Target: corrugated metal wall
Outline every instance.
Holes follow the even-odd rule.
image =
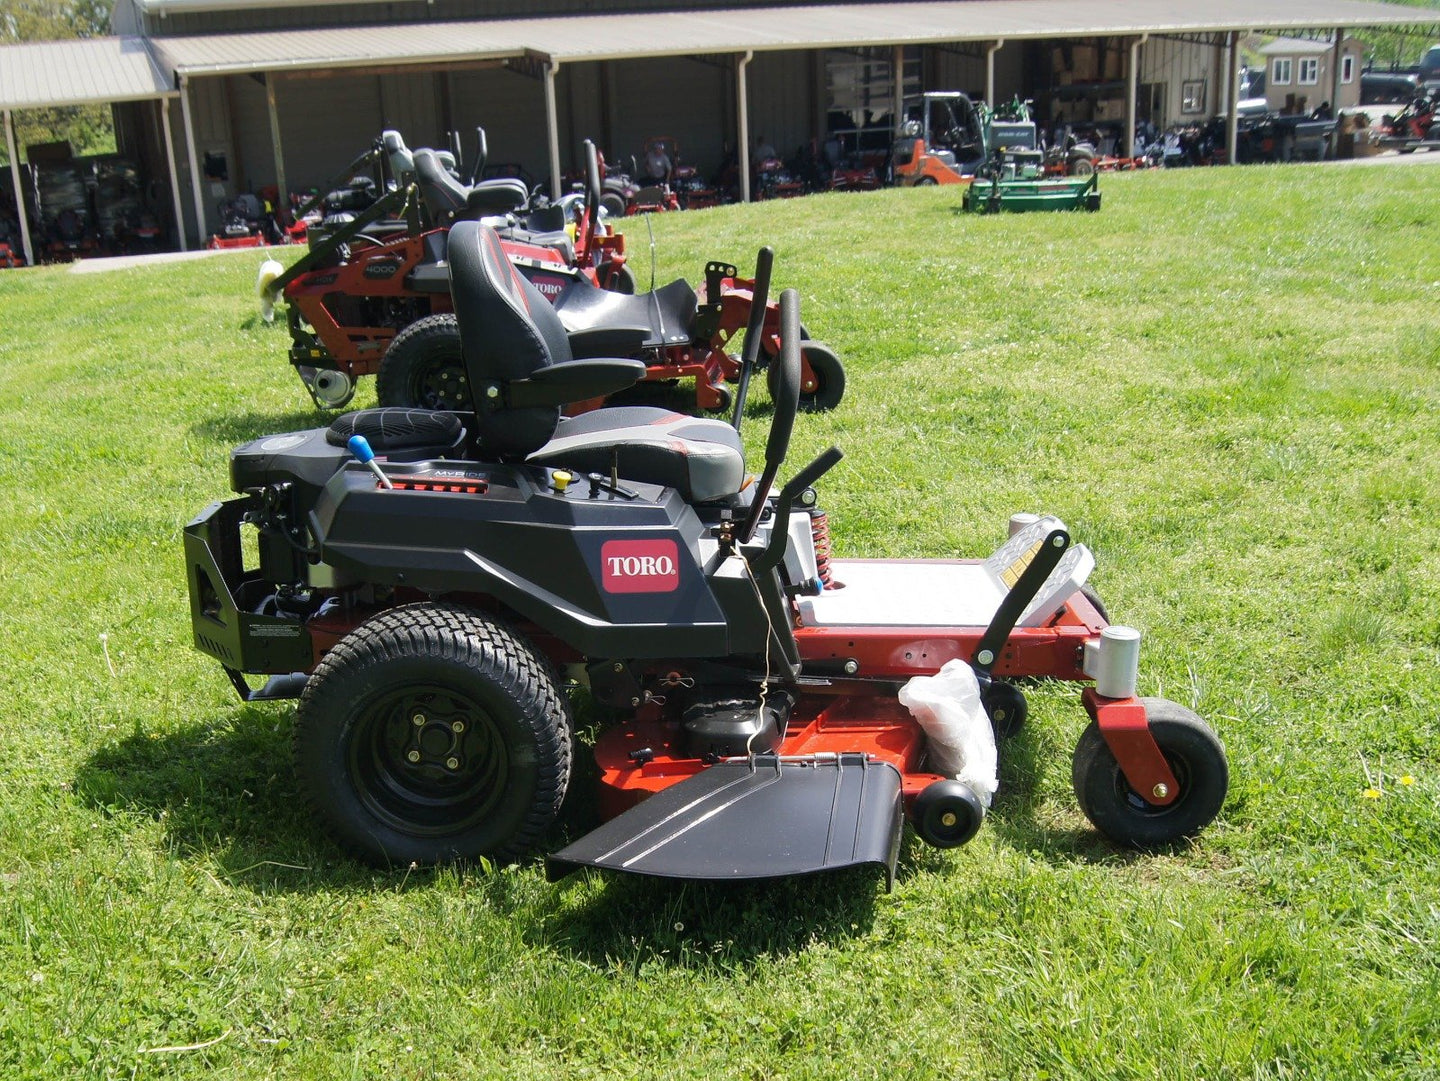
[[[502,68],[449,74],[449,96],[453,121],[459,130],[472,134],[477,125],[486,128],[490,163],[521,163],[536,183],[548,179],[548,156],[543,81],[538,77]],[[473,138],[466,138],[465,145],[467,155],[472,152]],[[557,102],[565,100],[561,89],[557,84]]]
[[[1163,99],[1163,116],[1154,118],[1156,125],[1162,128],[1185,121],[1206,119],[1215,112],[1219,98],[1217,93],[1221,74],[1223,47],[1211,47],[1171,38],[1153,38],[1141,47],[1140,82],[1165,84]],[[1199,115],[1182,115],[1183,82],[1201,79],[1205,84],[1205,110]]]
[[[630,155],[640,158],[646,138],[667,135],[677,140],[684,161],[697,165],[706,176],[719,166],[725,142],[734,136],[724,119],[727,73],[722,66],[688,58],[661,58],[606,64],[607,73],[610,144],[601,146],[610,161],[628,164]]]
[[[975,46],[976,56],[952,49],[926,49],[926,70],[927,90],[962,90],[977,100],[984,96],[986,63],[983,46]],[[1026,93],[1023,42],[1014,42],[1007,47],[1003,46],[995,53],[995,97],[1001,101],[1008,100],[1018,94]]]
[[[806,52],[789,51],[757,54],[748,67],[747,80],[749,97],[748,113],[752,147],[763,137],[785,158],[789,158],[800,146],[819,134],[818,117],[826,103],[819,100],[823,92],[823,66],[813,65]]]

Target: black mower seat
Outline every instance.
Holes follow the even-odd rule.
[[[709,418],[697,418],[654,407],[609,407],[560,420],[554,438],[526,460],[532,463],[590,473],[609,474],[613,465],[620,477],[675,488],[687,502],[711,502],[737,493],[744,479],[744,459],[739,435],[730,425]]]
[[[418,409],[387,407],[362,410],[342,415],[333,421],[326,433],[326,442],[333,446],[346,447],[351,436],[363,435],[375,451],[380,454],[426,449],[438,452],[456,447],[465,431],[455,414]]]
[[[481,449],[503,457],[590,471],[609,471],[618,455],[620,475],[632,481],[672,485],[693,501],[709,501],[738,493],[745,468],[737,434],[722,421],[681,416],[658,409],[601,409],[561,422],[558,405],[610,393],[638,380],[645,370],[642,361],[604,358],[575,360],[566,333],[554,308],[510,263],[493,228],[467,220],[451,228],[448,250],[452,291],[465,368],[480,405],[475,417],[475,433]]]
[[[463,217],[475,217],[508,213],[521,207],[528,201],[529,193],[522,181],[512,178],[500,178],[481,182],[473,187],[465,187],[442,166],[434,150],[422,149],[414,152],[413,159],[418,186],[429,215],[438,224],[447,224]]]
[[[649,337],[639,345],[650,349],[692,341],[697,311],[697,297],[690,285],[681,278],[649,293],[627,295],[600,288],[587,281],[577,281],[566,288],[553,303],[567,334],[576,334],[614,327],[649,327]]]

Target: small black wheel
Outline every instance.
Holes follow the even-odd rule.
[[[922,187],[936,186],[938,182],[935,177],[927,175],[919,178],[916,182],[915,186]]]
[[[1028,716],[1028,703],[1020,688],[1011,683],[994,679],[982,694],[982,703],[990,718],[997,739],[1011,738],[1021,730]]]
[[[714,407],[714,411],[725,414],[729,414],[733,408],[735,396],[735,392],[730,387],[723,385],[717,385],[712,388],[720,398],[719,404]]]
[[[1096,172],[1094,160],[1091,156],[1080,154],[1071,158],[1068,164],[1068,174],[1073,177],[1088,178]]]
[[[1222,744],[1205,722],[1189,709],[1162,698],[1142,698],[1153,736],[1179,784],[1179,795],[1170,805],[1154,805],[1130,787],[1096,723],[1092,721],[1081,735],[1072,762],[1072,783],[1081,811],[1100,832],[1118,844],[1142,848],[1160,847],[1192,835],[1210,823],[1220,811],[1228,788],[1228,766]]]
[[[911,809],[911,819],[919,838],[941,849],[962,846],[974,837],[983,822],[985,811],[984,804],[969,786],[957,780],[947,779],[932,782],[916,796]]]
[[[520,858],[532,850],[556,816],[569,782],[573,722],[550,665],[505,625],[455,605],[420,603],[387,610],[346,635],[320,662],[302,694],[296,718],[294,747],[299,785],[314,812],[343,847],[371,863],[404,866],[483,857],[499,862]]]
[[[601,195],[600,202],[601,206],[611,218],[617,218],[625,216],[626,210],[626,201],[619,195],[612,192],[607,192]]]
[[[832,410],[840,404],[845,390],[845,373],[838,356],[826,345],[812,341],[805,341],[802,347],[803,364],[802,373],[802,383],[799,405],[800,411],[813,413]]]
[[[596,275],[600,286],[604,289],[624,295],[634,295],[637,287],[636,279],[632,270],[625,264],[616,264],[606,259],[597,266]]]
[[[1106,607],[1096,590],[1087,584],[1081,586],[1080,592],[1091,604],[1102,618],[1108,623],[1111,621]]]
[[[393,340],[383,356],[377,377],[377,398],[381,406],[465,411],[473,407],[456,315],[451,312],[424,317],[404,328]]]

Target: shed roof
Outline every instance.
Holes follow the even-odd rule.
[[[1184,0],[916,0],[900,3],[861,3],[533,18],[199,35],[152,40],[161,61],[179,73],[193,75],[319,67],[356,67],[376,64],[453,62],[530,55],[560,62],[813,48],[832,48],[1097,35],[1118,35],[1435,24],[1440,19],[1433,11],[1365,0],[1213,0],[1202,5]]]
[[[0,47],[0,108],[15,109],[150,99],[176,95],[172,81],[156,65],[146,47],[146,40],[136,37],[106,37],[64,41],[27,43]]]
[[[1317,55],[1330,52],[1334,49],[1333,42],[1301,38],[1281,37],[1261,47],[1258,52],[1264,55]],[[1354,39],[1346,37],[1345,45],[1357,44]]]

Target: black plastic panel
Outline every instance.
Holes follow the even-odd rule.
[[[552,881],[585,866],[658,877],[706,880],[766,879],[818,873],[866,864],[884,869],[888,889],[893,883],[903,817],[901,774],[891,765],[868,760],[862,753],[799,759],[760,756],[752,761],[724,761],[651,797],[547,859],[547,874]]]

